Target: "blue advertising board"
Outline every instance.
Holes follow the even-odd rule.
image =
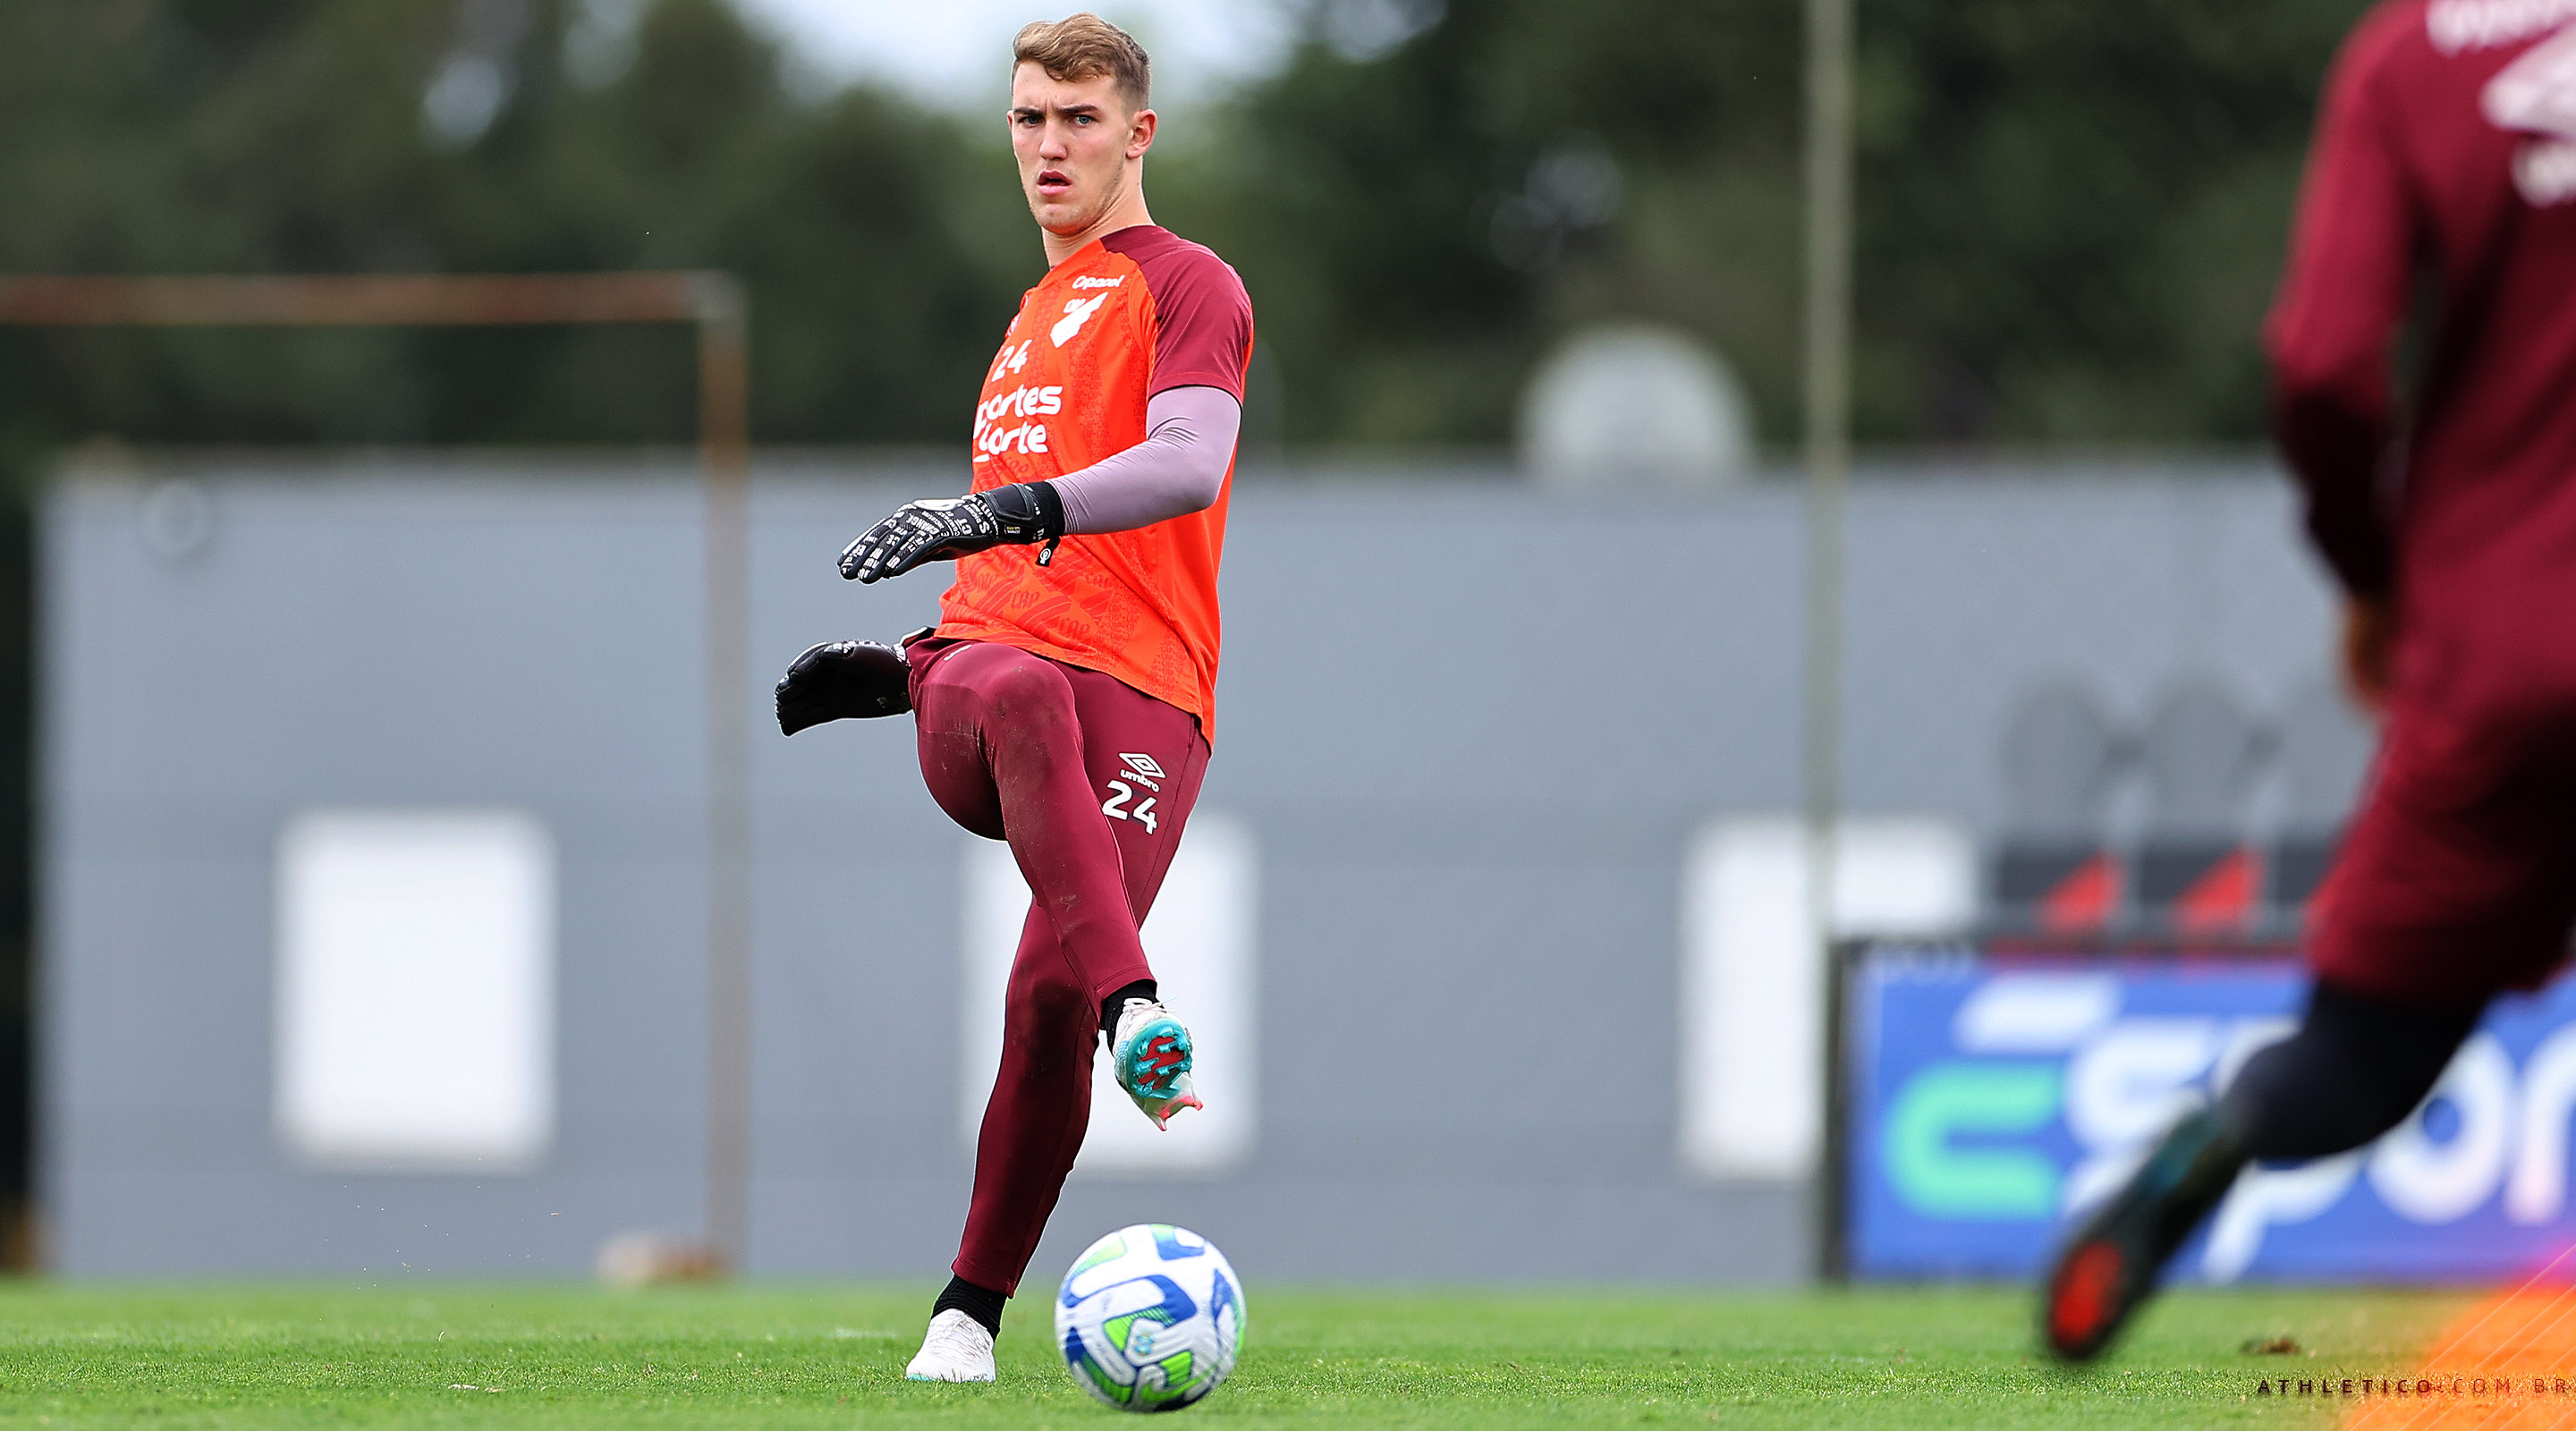
[[[1866,953],[1849,971],[1844,1006],[1846,1253],[1854,1275],[1873,1278],[2026,1277],[2037,1272],[2067,1223],[2122,1183],[2166,1125],[2233,1075],[2250,1053],[2290,1032],[2306,988],[2301,966],[2287,959],[1996,960],[1959,950],[1882,949]],[[2406,1282],[2477,1281],[2532,1270],[2576,1245],[2569,1181],[2571,1112],[2576,1112],[2576,987],[2565,981],[2540,994],[2502,1000],[2467,1042],[2422,1110],[2367,1150],[2296,1166],[2250,1169],[2173,1266],[2182,1279]]]

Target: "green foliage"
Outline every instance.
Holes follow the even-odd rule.
[[[2017,1289],[1722,1293],[1669,1290],[1374,1292],[1255,1286],[1252,1328],[1239,1370],[1191,1415],[1256,1426],[1542,1427],[1720,1423],[1740,1427],[2018,1428],[2314,1424],[2319,1402],[2252,1396],[2258,1378],[2400,1372],[2465,1298],[2391,1292],[2185,1292],[2160,1301],[2111,1363],[2082,1375],[2044,1365],[2032,1350],[2027,1294]],[[671,1290],[622,1295],[577,1288],[462,1284],[406,1275],[364,1290],[205,1286],[166,1291],[97,1284],[0,1290],[0,1425],[114,1426],[832,1427],[897,1418],[964,1427],[1103,1427],[1115,1420],[1073,1384],[1052,1344],[1045,1296],[1020,1297],[998,1343],[1000,1382],[986,1387],[913,1384],[900,1379],[927,1315],[930,1286]],[[2248,1356],[2243,1344],[2288,1335],[2307,1356]]]
[[[803,97],[722,0],[653,0],[621,69],[582,53],[583,0],[16,0],[0,13],[0,271],[526,270],[717,265],[743,274],[755,298],[755,431],[764,441],[954,440],[990,344],[1040,262],[997,133],[864,89]],[[1294,441],[1501,441],[1530,365],[1566,330],[1613,317],[1676,323],[1709,339],[1745,376],[1765,435],[1796,435],[1799,365],[1801,18],[1796,0],[1309,0],[1304,35],[1284,69],[1211,110],[1178,117],[1150,169],[1158,217],[1224,252],[1247,275]],[[2320,73],[2361,0],[1860,0],[1860,424],[1878,440],[2245,440],[2261,426],[2255,329],[2271,288]],[[689,424],[687,337],[678,332],[0,334],[0,453],[101,431],[147,440],[681,440]],[[461,56],[485,56],[509,84],[489,127],[440,139],[425,102]],[[1351,15],[1431,24],[1354,46]]]
[[[1794,168],[1794,61],[1769,62],[1797,33],[1794,9],[1675,0],[1604,0],[1578,7],[1547,0],[1461,0],[1439,24],[1383,57],[1338,53],[1317,25],[1280,75],[1253,87],[1219,120],[1217,140],[1190,153],[1177,195],[1158,178],[1156,202],[1235,262],[1253,291],[1263,331],[1284,371],[1290,436],[1325,441],[1497,440],[1506,434],[1520,383],[1546,340],[1572,320],[1623,311],[1679,320],[1719,336],[1741,360],[1793,309],[1757,300],[1740,316],[1724,298],[1775,281],[1778,263],[1795,270],[1794,206],[1784,214],[1775,191]],[[1621,218],[1563,192],[1566,168],[1608,168]]]
[[[1799,403],[1803,29],[1795,2],[1455,0],[1441,24],[1387,56],[1354,63],[1324,38],[1337,0],[1326,0],[1289,69],[1240,98],[1221,144],[1196,157],[1189,214],[1245,271],[1287,374],[1291,435],[1312,439],[1500,439],[1519,380],[1547,341],[1577,324],[1624,316],[1678,324],[1710,340],[1746,378],[1765,435],[1793,438]],[[2322,69],[2362,0],[1860,0],[1859,423],[1875,440],[2250,440],[2260,433],[2259,319],[2273,282]],[[1617,164],[1623,201],[1615,218],[1515,244],[1506,215],[1543,188],[1549,157],[1596,145]]]
[[[2171,0],[2109,7],[2076,0],[1866,0],[1860,299],[1867,379],[1861,387],[1865,429],[1880,436],[2084,440],[2252,438],[2260,434],[2262,381],[2255,333],[2275,280],[2306,138],[2327,58],[2363,6],[2356,0]]]
[[[21,0],[0,10],[0,188],[0,272],[527,271],[720,266],[744,275],[753,294],[755,430],[763,440],[901,440],[962,436],[970,393],[1017,293],[1041,263],[998,144],[972,144],[953,124],[880,94],[855,90],[810,103],[789,92],[776,53],[719,0],[660,0],[645,12],[623,71],[587,87],[570,78],[568,0]],[[674,329],[561,331],[68,333],[0,335],[0,430],[57,440],[106,431],[141,440],[685,441],[693,414],[690,336]],[[469,135],[437,132],[423,100],[459,56],[486,59],[508,88],[499,112]]]

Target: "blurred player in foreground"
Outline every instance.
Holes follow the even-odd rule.
[[[2135,1175],[2067,1244],[2045,1283],[2044,1337],[2059,1356],[2096,1356],[2150,1294],[2164,1265],[2251,1161],[2314,1159],[2363,1146],[2398,1124],[2422,1101],[2495,994],[2543,984],[2567,957],[2576,916],[2576,6],[2513,0],[2395,0],[2370,12],[2347,42],[2330,77],[2282,289],[2268,325],[2277,439],[2306,493],[2309,531],[2345,591],[2343,661],[2352,690],[2383,722],[2375,771],[2310,922],[2313,993],[2297,1034],[2256,1054],[2218,1101],[2174,1126]],[[2392,345],[2422,281],[2434,302],[2413,411],[2401,420],[2390,401]]]
[[[937,803],[969,832],[1006,841],[1035,896],[1008,981],[1002,1062],[982,1126],[963,1242],[909,1378],[940,1381],[993,1381],[995,1334],[1086,1135],[1096,1039],[1108,1038],[1117,1083],[1156,1124],[1200,1101],[1192,1094],[1193,1043],[1162,1002],[1138,936],[1201,787],[1219,653],[1218,572],[1253,320],[1239,277],[1213,253],[1153,225],[1142,190],[1143,161],[1156,135],[1146,52],[1127,34],[1087,13],[1018,33],[1009,123],[1023,187],[1051,269],[1023,298],[976,407],[970,494],[909,502],[852,542],[840,560],[844,577],[874,583],[934,561],[957,561],[938,625],[892,648],[857,641],[822,644],[800,655],[778,688],[778,717],[787,734],[833,718],[914,712],[921,770]]]

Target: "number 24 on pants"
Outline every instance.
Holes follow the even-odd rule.
[[[1150,793],[1140,801],[1136,799],[1139,788],[1158,792],[1166,773],[1150,755],[1127,752],[1120,757],[1126,768],[1119,776],[1106,782],[1109,797],[1102,806],[1102,813],[1109,818],[1137,821],[1150,835],[1158,831],[1158,818],[1153,812],[1158,798]]]

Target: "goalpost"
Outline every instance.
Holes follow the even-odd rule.
[[[747,306],[740,283],[727,273],[702,271],[524,275],[0,276],[0,327],[203,327],[500,326],[687,323],[696,327],[699,374],[699,437],[705,501],[705,664],[707,680],[708,1096],[706,1163],[706,1252],[719,1272],[739,1266],[747,1236],[750,1159],[750,841],[748,724],[740,692],[748,670],[748,411]]]

